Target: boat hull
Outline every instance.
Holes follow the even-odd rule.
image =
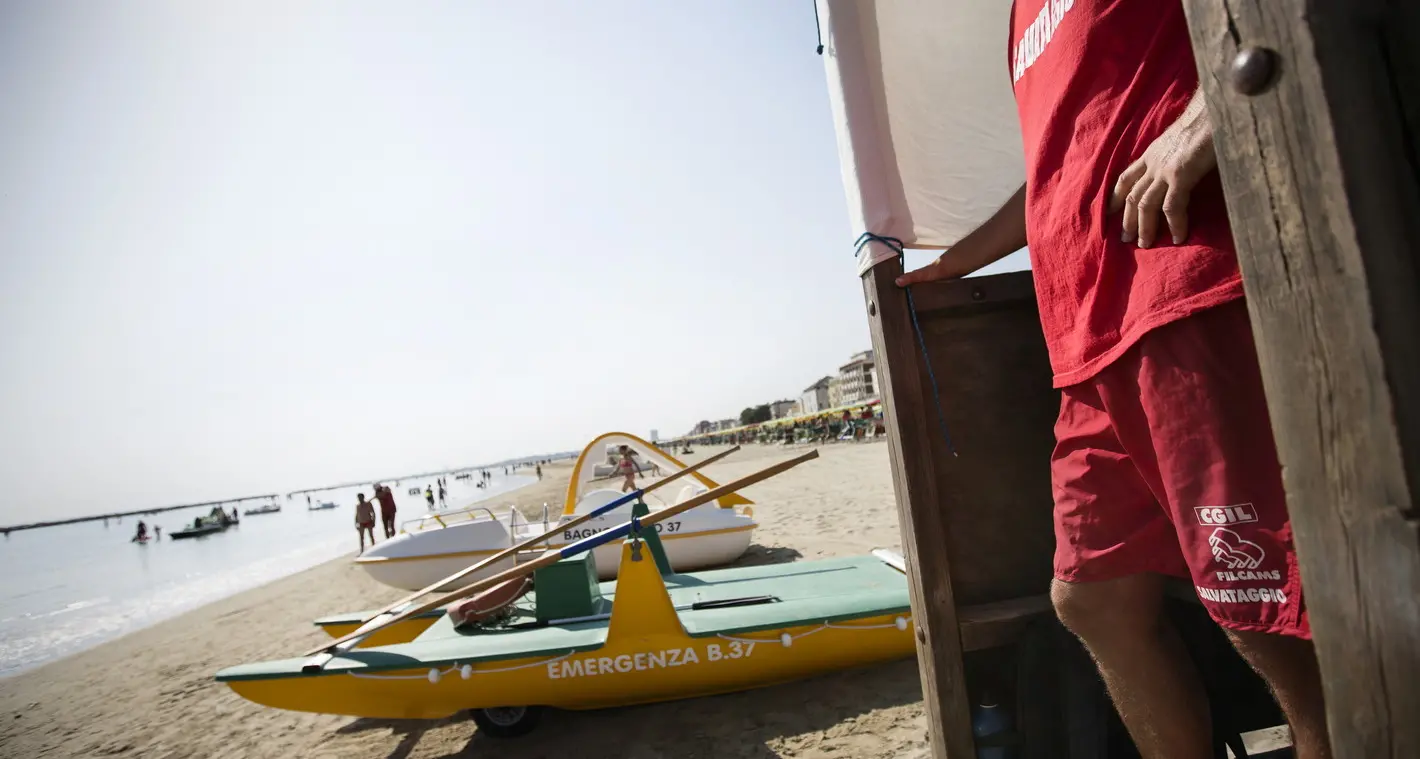
[[[667,558],[675,571],[684,572],[725,565],[736,561],[749,547],[756,524],[751,517],[731,510],[712,507],[706,512],[697,514],[692,511],[680,519],[673,519],[656,525]],[[589,535],[617,525],[629,518],[629,511],[623,514],[619,511],[591,520],[578,529],[558,531],[550,543],[550,548],[559,549]],[[602,580],[616,578],[624,541],[614,541],[592,549],[598,576]]]
[[[512,545],[505,522],[483,519],[409,533],[377,546],[354,560],[376,581],[401,590],[421,590]],[[755,524],[750,512],[708,507],[656,525],[672,569],[683,572],[730,564],[744,554],[751,542]],[[629,510],[619,510],[592,520],[575,529],[554,531],[548,547],[558,549],[629,519]],[[622,541],[614,541],[594,549],[593,554],[599,579],[616,578]],[[512,558],[470,574],[451,585],[440,586],[439,590],[452,590],[486,578],[512,567]],[[543,531],[543,524],[519,525],[515,539],[522,541]],[[520,553],[518,561],[529,561],[540,555],[542,550]]]
[[[832,559],[662,577],[654,563],[629,547],[623,550],[618,581],[601,585],[601,597],[613,596],[609,615],[575,618],[539,626],[459,631],[441,614],[412,642],[348,651],[329,660],[294,659],[233,667],[216,676],[246,700],[280,709],[387,719],[428,719],[448,717],[463,710],[509,706],[546,706],[578,710],[673,700],[756,688],[837,670],[910,657],[916,649],[905,577],[893,565],[872,558]],[[363,615],[343,615],[347,623]]]
[[[496,551],[474,551],[440,556],[371,560],[361,557],[356,561],[371,578],[387,586],[407,590],[420,590],[493,555]],[[456,582],[438,587],[437,591],[454,590],[513,567],[516,563],[512,556],[491,564],[483,570],[468,575]]]
[[[438,682],[431,682],[427,667],[356,676],[348,674],[294,679],[229,681],[228,685],[246,700],[279,709],[386,719],[433,719],[451,716],[463,710],[518,705],[535,705],[580,710],[658,702],[754,689],[842,669],[906,658],[916,651],[910,623],[898,629],[899,615],[885,615],[850,621],[828,629],[817,625],[776,629],[725,639],[719,637],[696,639],[673,633],[638,637],[566,657],[528,657],[475,666],[466,680],[458,667],[441,667]],[[786,633],[795,637],[787,648],[780,637]]]
[[[169,537],[174,540],[198,538],[208,535],[220,533],[225,531],[228,528],[224,526],[210,529],[203,528],[203,529],[175,531],[169,533]]]

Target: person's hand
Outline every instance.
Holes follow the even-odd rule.
[[[979,266],[972,262],[966,256],[954,255],[950,248],[930,263],[918,269],[904,273],[895,280],[895,284],[900,287],[905,287],[916,283],[960,278],[975,271]]]
[[[1140,248],[1150,248],[1159,236],[1159,216],[1161,211],[1174,245],[1182,244],[1188,233],[1188,205],[1191,192],[1198,182],[1217,167],[1212,131],[1200,92],[1195,94],[1182,115],[1144,151],[1143,155],[1122,172],[1114,186],[1110,206],[1111,213],[1124,209],[1122,239],[1126,243],[1137,241]]]

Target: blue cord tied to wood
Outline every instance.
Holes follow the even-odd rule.
[[[902,288],[906,294],[907,302],[912,325],[927,373],[932,391],[932,396],[940,428],[948,450],[953,457],[958,455],[950,437],[940,397],[940,392],[918,317],[910,285]],[[865,232],[856,241],[855,256],[860,254],[869,243],[876,242],[887,246],[897,253],[900,264],[905,272],[905,247],[901,240],[894,237],[878,235],[870,232]]]

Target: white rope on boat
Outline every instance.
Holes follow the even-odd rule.
[[[427,679],[436,682],[442,675],[457,671],[457,666],[452,666],[448,669],[441,672],[436,669],[429,670],[429,673],[416,675],[388,675],[364,674],[353,672],[347,672],[350,676],[362,679],[385,680],[412,680]]]
[[[540,661],[494,669],[475,669],[471,663],[461,665],[455,664],[444,670],[432,668],[425,674],[417,675],[390,675],[364,674],[353,672],[347,672],[350,676],[363,679],[386,680],[411,680],[426,679],[433,683],[437,683],[444,676],[457,671],[465,681],[475,674],[487,674],[507,672],[542,666],[561,661],[571,656],[575,652],[569,652],[560,656]]]
[[[527,663],[510,667],[495,669],[477,669],[471,671],[475,674],[498,673],[512,671],[541,666],[564,660],[573,655],[574,652],[569,652],[563,655],[538,662]],[[467,667],[471,665],[464,665]]]
[[[842,625],[825,622],[818,627],[796,635],[785,632],[776,639],[762,638],[747,638],[718,634],[722,639],[744,643],[772,643],[777,642],[786,647],[791,646],[794,641],[827,629],[852,630],[863,630],[884,629],[893,627],[905,631],[911,616],[899,616],[893,622],[873,625]]]

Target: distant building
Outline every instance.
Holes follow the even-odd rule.
[[[720,431],[732,429],[740,426],[739,420],[734,418],[720,420],[714,424],[714,431]]]
[[[829,397],[829,386],[832,378],[825,376],[803,391],[800,397],[798,414],[812,414],[832,407]]]
[[[853,355],[849,362],[839,368],[840,403],[835,405],[844,405],[861,403],[878,397],[874,356],[872,351],[868,350]]]
[[[835,408],[842,405],[842,387],[841,378],[836,375],[831,377],[830,376],[827,390],[828,408]]]
[[[772,419],[777,419],[784,418],[789,415],[797,402],[790,400],[780,400],[769,404]]]
[[[652,429],[650,432],[650,442],[655,443],[659,441],[658,430]]]

